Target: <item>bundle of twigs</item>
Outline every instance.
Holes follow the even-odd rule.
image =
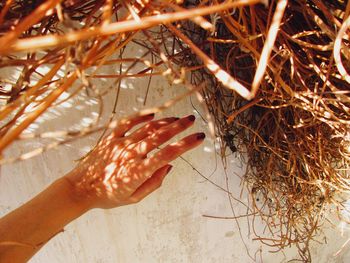
[[[0,69],[16,67],[20,72],[15,82],[1,78],[0,96],[5,103],[0,112],[0,153],[16,140],[37,137],[60,137],[60,140],[14,159],[0,159],[0,163],[27,158],[63,143],[115,124],[114,122],[100,124],[98,119],[83,131],[70,130],[33,134],[23,133],[29,125],[36,121],[48,109],[63,101],[58,98],[66,91],[70,90],[70,98],[84,90],[100,99],[109,92],[118,92],[118,84],[122,78],[162,75],[175,85],[181,83],[189,87],[189,92],[149,111],[160,110],[199,89],[216,124],[216,131],[222,140],[222,146],[241,153],[246,158],[247,170],[244,180],[250,193],[249,215],[258,216],[266,223],[267,232],[254,231],[259,240],[278,249],[294,244],[298,246],[303,261],[310,261],[308,246],[322,223],[329,203],[342,210],[342,201],[336,194],[349,192],[350,187],[348,171],[350,156],[349,110],[350,102],[349,49],[350,3],[341,0],[265,1],[249,0],[227,1],[166,1],[60,0],[34,1],[9,0],[0,2]],[[131,41],[148,51],[137,58],[123,57],[123,50]],[[93,85],[94,78],[115,78],[115,85],[106,89]],[[111,76],[100,73],[102,67],[118,65],[120,70]],[[191,80],[186,79],[186,72],[193,72]]]
[[[350,69],[349,49],[350,2],[313,0],[309,1],[275,1],[267,8],[259,6],[237,9],[232,13],[226,12],[216,17],[216,30],[214,34],[209,34],[197,29],[198,35],[194,37],[195,41],[207,54],[240,83],[251,88],[250,94],[253,98],[249,101],[224,88],[216,80],[203,92],[225,147],[230,148],[232,152],[240,152],[246,160],[247,168],[244,180],[251,194],[250,215],[258,216],[268,225],[264,232],[255,229],[253,223],[253,231],[259,240],[278,249],[294,244],[298,246],[301,257],[304,261],[310,261],[309,244],[324,221],[327,209],[333,204],[340,210],[344,209],[340,193],[349,193],[350,187],[349,167],[350,155],[350,77],[348,73]]]
[[[161,24],[165,22],[172,22],[193,17],[193,11],[184,9],[170,3],[139,1],[126,2],[97,0],[85,1],[31,1],[14,1],[10,0],[1,2],[0,23],[0,68],[3,70],[15,68],[20,71],[15,82],[5,77],[1,78],[0,96],[5,105],[1,108],[0,117],[2,124],[0,128],[0,153],[15,140],[37,137],[58,137],[64,139],[49,145],[44,149],[34,151],[13,159],[1,160],[1,163],[31,157],[45,150],[74,139],[115,124],[99,124],[99,118],[84,131],[59,131],[40,134],[22,134],[25,130],[49,109],[69,99],[83,91],[97,98],[101,98],[109,92],[119,92],[121,78],[147,78],[157,75],[164,75],[171,83],[178,84],[183,82],[193,93],[198,89],[186,82],[185,73],[194,69],[174,66],[179,63],[182,51],[175,51],[176,39]],[[146,52],[138,56],[123,57],[124,48],[132,42]],[[109,87],[96,87],[92,81],[98,78],[115,78],[114,84]],[[100,74],[105,66],[120,69],[114,74]],[[158,111],[170,105],[188,94],[184,94],[159,108],[147,110]],[[198,14],[207,14],[211,12],[210,8],[202,8]],[[70,96],[63,101],[59,97],[69,90]],[[243,5],[241,3],[232,3],[227,6]]]

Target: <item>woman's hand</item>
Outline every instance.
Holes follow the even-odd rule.
[[[134,203],[139,201],[159,187],[171,167],[168,163],[175,159],[185,152],[200,144],[205,137],[203,133],[192,134],[177,142],[168,145],[161,149],[158,147],[193,124],[195,118],[192,115],[181,119],[175,118],[165,118],[160,120],[152,121],[153,115],[147,115],[121,120],[114,131],[106,137],[66,176],[57,180],[28,202],[0,219],[0,262],[26,262],[49,240],[64,228],[69,223],[94,207],[109,208]],[[144,122],[149,122],[135,131],[130,133],[130,129]]]
[[[159,146],[165,143],[173,137],[193,125],[196,118],[192,115],[180,119],[174,117],[151,121],[155,115],[151,114],[152,115],[140,116],[122,120],[118,122],[117,128],[108,136],[103,139],[90,154],[81,161],[75,169],[65,177],[75,187],[77,199],[83,199],[83,202],[88,202],[90,208],[110,208],[138,202],[155,190],[160,187],[161,183],[172,167],[169,163],[187,151],[195,147],[201,143],[205,137],[205,133],[198,133],[190,135],[175,143],[170,144],[159,150]],[[130,130],[135,126],[145,122],[149,122],[137,130],[130,133]],[[150,155],[149,153],[154,150],[157,150]]]

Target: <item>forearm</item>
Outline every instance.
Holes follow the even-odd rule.
[[[82,199],[78,199],[74,192],[74,189],[64,177],[56,181],[45,190],[33,199],[7,215],[0,219],[0,262],[25,262],[31,258],[44,244],[63,229],[70,222],[84,213],[90,208],[89,204]]]

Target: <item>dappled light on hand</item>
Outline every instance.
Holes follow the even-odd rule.
[[[66,177],[75,188],[79,198],[86,198],[92,207],[111,208],[138,202],[155,190],[160,187],[161,183],[172,167],[169,163],[187,151],[199,145],[205,137],[204,133],[196,133],[188,136],[174,143],[167,145],[161,149],[159,147],[181,132],[193,125],[196,118],[192,115],[180,119],[172,117],[152,121],[154,114],[149,115],[138,116],[118,121],[117,128],[104,138],[98,144]],[[142,123],[146,123],[141,127],[132,132],[129,130]]]

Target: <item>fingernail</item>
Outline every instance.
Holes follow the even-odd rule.
[[[187,117],[188,119],[189,120],[193,122],[195,120],[195,116],[193,115],[191,115]]]
[[[202,140],[206,137],[205,133],[201,132],[203,133],[198,133],[196,137],[197,140]]]
[[[172,170],[173,166],[169,165],[167,169],[166,174],[167,174]]]

